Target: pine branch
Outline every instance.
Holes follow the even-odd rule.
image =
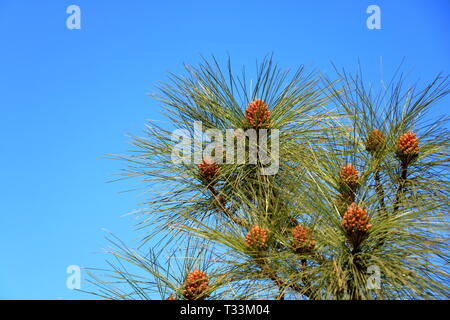
[[[313,293],[311,288],[303,286],[297,283],[284,281],[282,278],[278,277],[276,272],[272,269],[268,263],[265,258],[257,258],[256,261],[261,268],[264,275],[275,283],[279,289],[280,294],[278,295],[277,299],[281,299],[284,298],[286,288],[290,288],[295,291],[309,298],[313,298]]]
[[[275,175],[265,176],[259,173],[263,165],[257,157],[257,163],[174,163],[172,157],[175,145],[170,129],[159,127],[150,121],[144,138],[133,137],[134,148],[130,157],[117,157],[129,163],[124,178],[140,178],[149,196],[136,216],[140,219],[137,228],[146,232],[141,246],[153,243],[155,247],[145,251],[127,249],[119,242],[119,250],[111,252],[116,259],[110,282],[98,281],[101,296],[115,299],[167,297],[186,299],[204,298],[251,299],[257,297],[283,299],[301,296],[311,299],[434,299],[448,296],[449,260],[448,240],[449,198],[448,170],[450,142],[444,119],[433,122],[425,113],[449,93],[447,78],[438,76],[421,91],[414,85],[406,87],[404,77],[397,73],[389,84],[377,90],[363,81],[361,72],[351,75],[342,70],[332,81],[323,74],[323,85],[316,71],[306,74],[303,67],[293,74],[280,69],[269,57],[258,65],[250,86],[245,72],[236,77],[229,61],[224,72],[216,59],[206,60],[197,67],[186,66],[186,75],[171,75],[169,83],[160,86],[157,98],[164,108],[172,129],[184,130],[183,136],[194,135],[193,122],[202,122],[202,132],[214,128],[223,134],[228,130],[262,128],[279,131],[279,169]],[[368,266],[377,266],[382,283],[382,291],[366,288]],[[142,272],[145,277],[125,271],[125,263]],[[171,254],[173,248],[187,247],[181,254]],[[236,134],[232,143],[243,141]],[[252,256],[255,251],[265,255]],[[412,130],[421,136],[417,140]]]

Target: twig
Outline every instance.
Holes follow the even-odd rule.
[[[308,297],[309,298],[313,298],[312,290],[294,282],[289,283],[280,278],[273,269],[269,265],[265,258],[255,258],[256,261],[260,266],[264,275],[271,280],[278,286],[280,293],[277,297],[277,300],[283,300],[284,298],[286,288],[290,288],[299,293]]]
[[[246,221],[237,217],[227,208],[226,209],[224,198],[218,194],[217,190],[212,186],[208,186],[208,188],[213,196],[217,205],[225,214],[229,219],[238,224],[242,226],[247,228],[249,227]]]
[[[378,169],[375,173],[375,189],[380,201],[380,210],[386,214],[386,210],[385,201],[384,199],[385,195],[383,187],[381,183],[381,179],[379,170]]]
[[[400,199],[404,191],[404,188],[407,177],[407,171],[408,167],[407,163],[403,162],[402,161],[401,170],[401,174],[399,184],[397,190],[396,196],[394,201],[394,205],[393,209],[395,213],[398,209],[400,204]]]

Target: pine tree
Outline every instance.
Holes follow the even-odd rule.
[[[98,296],[115,299],[428,299],[449,298],[448,239],[449,186],[448,179],[450,141],[445,118],[431,119],[430,108],[445,108],[438,104],[449,92],[447,78],[439,75],[421,90],[414,86],[405,87],[403,76],[395,76],[387,87],[383,86],[377,93],[365,85],[360,72],[353,76],[338,70],[333,78],[314,72],[307,73],[302,67],[295,72],[283,71],[269,57],[257,65],[255,79],[249,81],[245,72],[236,77],[229,62],[224,68],[214,59],[202,61],[198,67],[186,66],[186,75],[172,75],[168,84],[161,85],[156,98],[163,107],[172,127],[161,127],[149,121],[144,137],[132,139],[135,150],[130,156],[120,157],[129,164],[125,176],[141,179],[149,196],[139,213],[138,228],[145,232],[140,249],[131,249],[114,236],[110,238],[117,263],[111,263],[112,281],[92,274]],[[173,161],[174,146],[179,142],[172,138],[173,129],[183,129],[184,135],[195,136],[194,123],[201,123],[203,132],[209,129],[218,129],[224,137],[231,138],[230,149],[214,149],[211,157],[191,158],[184,162]],[[260,151],[273,161],[278,160],[276,173],[268,174],[262,170],[269,165],[261,157],[251,158],[252,150]],[[218,138],[211,137],[200,143],[187,145],[187,150],[194,154]],[[245,144],[244,162],[236,160],[239,143]],[[257,138],[254,142],[246,133],[250,129],[257,133]],[[259,140],[264,134],[269,142],[266,146]],[[278,153],[271,138],[277,136]]]

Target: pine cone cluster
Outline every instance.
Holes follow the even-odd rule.
[[[198,270],[196,267],[194,270],[187,275],[184,285],[184,289],[183,293],[184,297],[188,300],[203,300],[206,296],[205,294],[209,287],[209,284],[207,274]]]
[[[358,187],[359,181],[359,173],[352,164],[348,164],[344,166],[343,166],[340,172],[340,174],[341,182],[345,184],[351,188],[352,189],[356,188],[357,185]]]
[[[219,174],[220,170],[220,167],[215,163],[211,160],[207,159],[203,159],[203,160],[198,166],[199,172],[199,176],[202,181],[205,185],[208,185],[212,183],[216,179]]]
[[[251,126],[256,129],[259,128],[268,128],[270,124],[270,112],[267,106],[262,99],[257,99],[249,104],[249,105],[246,109],[246,117]]]
[[[382,149],[385,143],[385,138],[383,134],[380,130],[377,129],[373,129],[368,135],[367,139],[365,142],[366,149],[369,153],[373,154]]]
[[[352,203],[348,208],[344,215],[342,221],[342,225],[346,231],[348,237],[354,248],[357,248],[365,238],[372,225],[367,222],[369,222],[369,218],[367,214],[367,211],[358,206],[356,203]]]
[[[408,132],[400,136],[397,145],[397,154],[398,158],[402,161],[404,165],[406,165],[413,160],[417,158],[420,150],[418,140],[415,133],[410,130]]]
[[[165,299],[168,300],[179,300],[177,298],[172,295],[167,298]]]
[[[367,215],[367,211],[358,206],[356,203],[352,203],[348,208],[344,215],[342,222],[342,226],[350,233],[359,232],[367,232],[371,228],[371,224],[367,224],[369,219]]]
[[[305,254],[310,252],[315,249],[316,242],[313,238],[311,233],[309,229],[300,225],[298,225],[290,230],[294,239],[293,243],[293,247],[296,252],[300,254]]]
[[[245,243],[251,248],[257,250],[264,250],[266,247],[268,230],[260,227],[258,226],[253,226],[248,233],[245,238]]]

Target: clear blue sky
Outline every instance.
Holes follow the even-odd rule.
[[[158,82],[166,79],[167,71],[180,72],[183,62],[197,63],[202,55],[213,54],[224,60],[229,53],[236,65],[253,64],[271,51],[282,67],[296,67],[301,64],[327,71],[331,69],[330,61],[354,71],[359,58],[369,78],[379,79],[380,61],[382,57],[386,78],[406,58],[406,70],[411,72],[413,78],[429,79],[440,71],[450,75],[450,0],[418,1],[330,1],[282,1],[176,1],[22,0],[0,0],[0,248],[0,299],[87,299],[93,297],[66,289],[66,266],[74,264],[84,267],[103,267],[107,256],[101,253],[106,244],[102,228],[110,230],[130,244],[140,235],[133,231],[133,221],[122,215],[137,208],[137,203],[144,199],[137,193],[120,193],[133,185],[126,182],[106,183],[123,167],[123,163],[105,158],[104,153],[124,154],[128,147],[126,133],[139,134],[143,128],[145,118],[161,119],[158,105],[147,96]],[[81,30],[68,30],[66,26],[66,7],[76,3],[81,9]],[[366,8],[372,4],[380,5],[382,30],[366,29]],[[438,113],[448,113],[449,103],[444,103]]]

